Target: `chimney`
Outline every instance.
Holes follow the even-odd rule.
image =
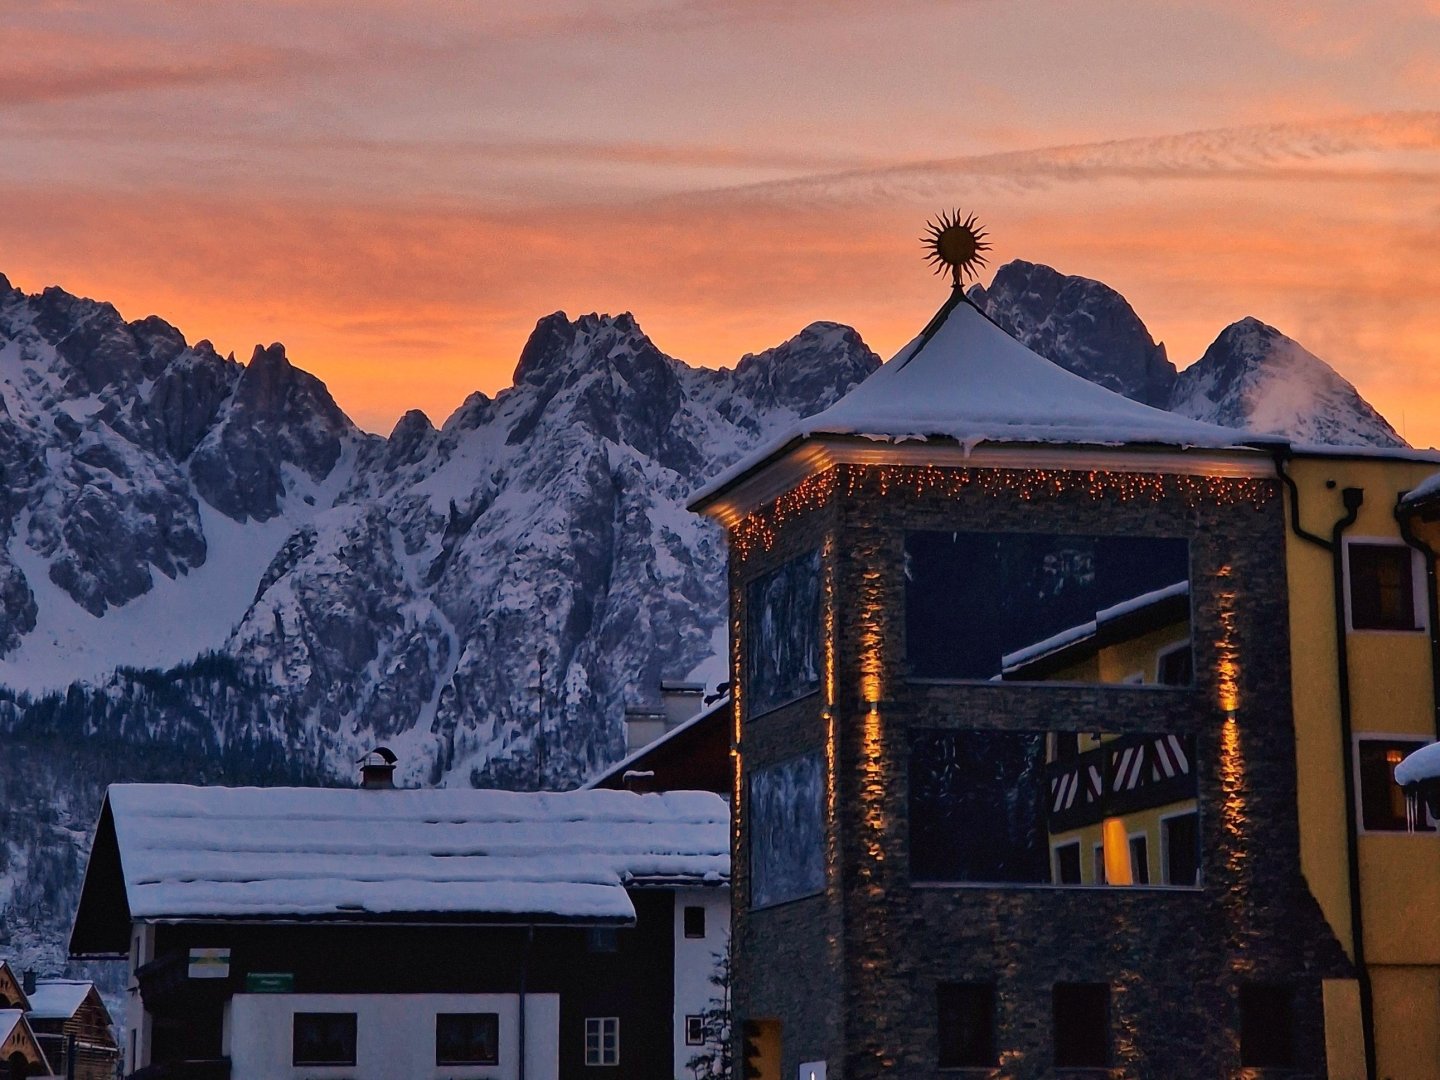
[[[32,968],[28,968],[22,974],[22,991],[27,997],[36,993],[36,971]]]
[[[631,753],[661,737],[668,730],[667,717],[665,711],[648,706],[628,707],[625,712],[626,738],[626,753]]]
[[[695,716],[702,708],[705,686],[704,682],[689,682],[670,680],[662,680],[660,684],[661,705],[666,715],[666,729],[671,729]]]
[[[368,790],[382,790],[395,788],[393,775],[398,757],[385,746],[377,746],[357,762],[361,767],[361,788]]]

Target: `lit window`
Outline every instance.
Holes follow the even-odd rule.
[[[685,1037],[686,1045],[693,1046],[703,1045],[705,1041],[705,1030],[704,1017],[700,1015],[686,1015],[685,1020]]]
[[[1105,984],[1076,983],[1072,984],[1056,984],[1053,989],[1054,1031],[1054,1064],[1059,1067],[1106,1067],[1109,1063],[1110,1052],[1109,1011],[1110,987]]]
[[[948,983],[937,986],[939,1062],[940,1068],[959,1067],[983,1067],[997,1064],[995,1044],[995,986],[987,983]]]
[[[495,1013],[443,1013],[436,1016],[435,1065],[497,1065],[499,1061],[499,1016]]]
[[[619,1064],[619,1019],[614,1017],[605,1018],[587,1018],[585,1022],[585,1065],[590,1066],[613,1066]]]
[[[298,1066],[325,1066],[329,1065],[352,1066],[356,1064],[357,1018],[355,1013],[295,1013],[293,1021],[293,1049],[292,1064]]]
[[[1294,1066],[1294,992],[1290,986],[1271,984],[1247,984],[1240,988],[1240,1032],[1241,1066],[1287,1068]]]
[[[1403,790],[1394,780],[1395,768],[1407,755],[1425,744],[1424,740],[1382,739],[1360,738],[1357,747],[1361,824],[1366,831],[1416,831],[1433,832],[1436,826],[1420,802],[1415,805],[1414,814]]]
[[[1351,628],[1358,630],[1417,630],[1412,549],[1400,545],[1355,543],[1348,546],[1348,562]]]
[[[683,915],[684,923],[684,937],[689,938],[704,938],[706,934],[706,915],[705,908],[701,906],[685,906]]]

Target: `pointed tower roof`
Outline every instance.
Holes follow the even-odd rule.
[[[942,441],[958,445],[967,456],[981,443],[1254,451],[1286,447],[1286,439],[1204,423],[1133,401],[1061,368],[1018,342],[979,310],[957,288],[920,335],[830,408],[799,422],[783,438],[737,464],[694,495],[690,508],[702,511],[751,474],[808,440],[836,437],[894,444]]]

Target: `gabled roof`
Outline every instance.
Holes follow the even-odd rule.
[[[5,1050],[10,1051],[14,1050],[17,1044],[29,1051],[30,1059],[44,1069],[43,1075],[50,1075],[50,1068],[47,1059],[27,1020],[25,1013],[15,1009],[0,1010],[0,1047],[4,1047],[8,1041],[12,1044]]]
[[[24,1019],[24,1013],[17,1009],[0,1010],[0,1045],[9,1038]]]
[[[398,790],[203,787],[136,784],[111,786],[103,806],[70,945],[74,955],[111,955],[125,951],[130,921],[305,920],[440,922],[628,922],[635,916],[625,885],[638,881],[723,881],[729,876],[729,816],[726,802],[710,792],[688,792],[642,795],[619,791],[528,793],[470,789]]]
[[[94,988],[93,982],[81,980],[39,980],[34,991],[29,997],[31,1006],[28,1013],[31,1019],[68,1019],[74,1016]]]
[[[8,1002],[13,996],[19,999],[12,1004],[18,1004],[21,1010],[29,1010],[29,1000],[23,989],[23,981],[14,971],[6,960],[0,960],[0,991]]]
[[[693,496],[691,509],[702,509],[716,496],[797,441],[816,436],[852,436],[892,443],[941,439],[957,442],[969,450],[982,443],[1007,443],[1118,446],[1138,445],[1220,450],[1261,446],[1285,447],[1286,439],[1204,423],[1130,400],[1066,370],[1024,346],[987,317],[957,289],[919,336],[831,407],[798,423],[781,439],[736,465]]]
[[[651,790],[674,790],[677,779],[686,788],[698,788],[726,795],[733,789],[733,768],[730,756],[729,718],[731,697],[727,694],[653,741],[642,746],[583,785],[582,790],[626,787],[626,774],[650,772],[656,774],[644,787]]]

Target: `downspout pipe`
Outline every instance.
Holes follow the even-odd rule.
[[[526,928],[526,938],[521,960],[518,994],[518,1080],[526,1080],[526,1006],[528,966],[534,937],[534,924],[529,924]]]
[[[1297,536],[1328,551],[1333,550],[1333,543],[1321,536],[1309,532],[1302,527],[1300,520],[1300,499],[1298,487],[1293,478],[1285,471],[1285,463],[1292,454],[1287,446],[1275,449],[1272,455],[1277,476],[1290,492],[1289,513],[1291,530]]]
[[[1427,589],[1427,621],[1431,653],[1432,699],[1434,710],[1434,731],[1436,738],[1440,741],[1440,583],[1437,579],[1436,561],[1438,553],[1413,532],[1413,512],[1403,505],[1403,492],[1397,500],[1395,514],[1402,537],[1409,546],[1421,553],[1425,566]]]
[[[1358,833],[1352,716],[1346,610],[1343,533],[1356,522],[1364,497],[1363,488],[1344,488],[1341,494],[1346,514],[1333,525],[1330,543],[1332,567],[1340,729],[1344,784],[1350,924],[1359,993],[1367,1080],[1376,1080],[1377,1068],[1374,1028],[1374,1003],[1366,958],[1358,846]]]

